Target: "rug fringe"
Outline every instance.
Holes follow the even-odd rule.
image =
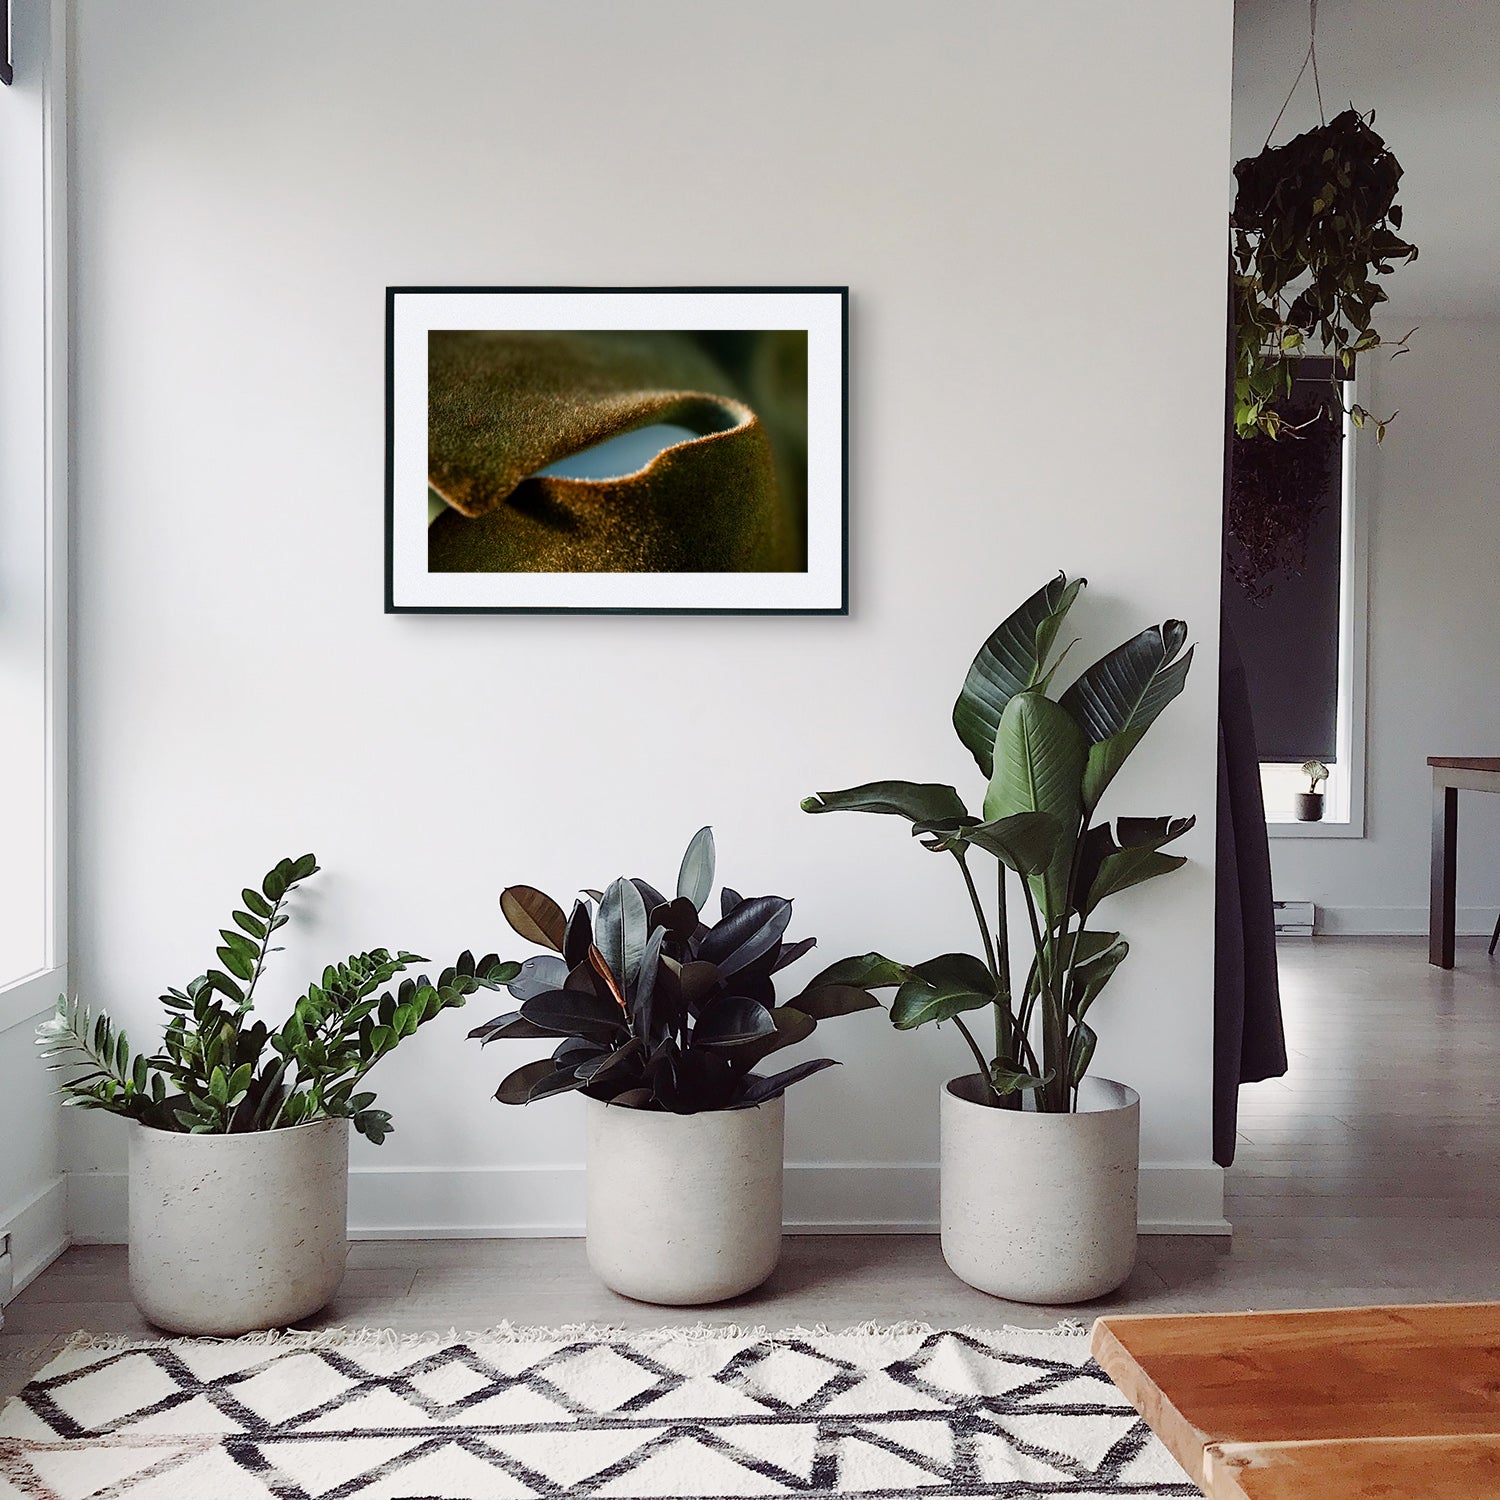
[[[64,1352],[93,1351],[105,1353],[162,1348],[188,1343],[274,1348],[278,1353],[331,1348],[409,1350],[448,1343],[499,1344],[579,1342],[647,1344],[841,1336],[890,1339],[929,1336],[938,1332],[953,1332],[982,1340],[1002,1333],[1072,1338],[1086,1337],[1088,1328],[1081,1320],[1069,1318],[1046,1328],[1027,1328],[1006,1324],[988,1328],[966,1325],[947,1329],[920,1321],[864,1322],[836,1329],[824,1323],[775,1329],[762,1325],[697,1323],[635,1330],[612,1324],[580,1323],[547,1327],[501,1323],[482,1330],[403,1332],[388,1328],[339,1327],[317,1330],[267,1330],[230,1338],[175,1338],[137,1339],[129,1336],[76,1331],[65,1341]]]

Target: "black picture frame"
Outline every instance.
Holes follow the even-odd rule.
[[[387,286],[385,301],[385,539],[384,606],[386,614],[849,615],[848,549],[848,286],[670,286],[650,287],[428,286]],[[785,297],[790,306],[806,306],[806,299],[834,299],[831,309],[818,320],[819,338],[836,341],[836,413],[820,409],[817,418],[826,425],[819,438],[825,472],[830,454],[836,455],[836,493],[817,495],[816,503],[826,508],[819,535],[826,540],[828,515],[837,518],[837,546],[818,545],[816,585],[801,586],[802,575],[766,573],[688,574],[427,574],[428,579],[630,579],[633,591],[645,593],[650,580],[710,579],[721,594],[724,580],[795,579],[794,588],[819,596],[811,602],[747,604],[664,602],[440,602],[414,598],[416,573],[409,521],[405,535],[398,535],[398,449],[405,445],[405,471],[410,472],[416,418],[398,411],[399,346],[421,333],[415,320],[403,329],[397,321],[416,306],[401,299],[433,299],[432,307],[472,306],[471,302],[448,304],[440,299],[521,298],[679,298],[706,299]],[[807,575],[814,574],[813,548],[810,543]],[[489,323],[458,323],[459,327],[488,328]],[[399,499],[408,506],[416,501],[405,492]],[[431,328],[450,327],[447,320],[426,325]],[[822,386],[832,393],[835,382],[825,379]],[[819,355],[827,372],[828,349]],[[655,326],[626,322],[621,327]],[[703,327],[736,326],[704,322]],[[809,429],[814,424],[810,396]],[[809,494],[809,516],[815,502]]]

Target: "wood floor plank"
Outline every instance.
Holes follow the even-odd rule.
[[[1424,1500],[1491,1500],[1500,1495],[1500,1436],[1487,1435],[1462,1439],[1427,1437],[1269,1444],[1211,1445],[1205,1459],[1207,1492],[1211,1500],[1372,1500],[1376,1497],[1420,1497]]]

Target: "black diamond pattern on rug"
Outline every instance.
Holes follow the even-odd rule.
[[[571,1496],[645,1500],[698,1500],[731,1495],[979,1500],[983,1497],[1191,1497],[1198,1492],[1088,1355],[1084,1336],[1027,1331],[965,1332],[902,1328],[770,1335],[671,1330],[629,1337],[505,1332],[461,1341],[362,1336],[263,1343],[190,1341],[69,1351],[40,1374],[0,1417],[0,1495],[40,1500],[456,1500]]]

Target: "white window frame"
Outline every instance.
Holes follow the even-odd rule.
[[[1342,447],[1340,601],[1335,765],[1324,788],[1325,807],[1322,821],[1297,822],[1290,803],[1291,790],[1307,790],[1298,766],[1262,765],[1262,781],[1269,838],[1365,838],[1367,651],[1369,586],[1368,567],[1368,498],[1362,489],[1361,473],[1368,475],[1370,467],[1359,455],[1374,440],[1371,428],[1357,429],[1346,414]],[[1344,386],[1346,402],[1351,405],[1360,399],[1360,378],[1358,374]]]
[[[44,304],[44,333],[41,349],[16,349],[13,356],[32,362],[20,378],[37,380],[43,395],[44,429],[42,434],[45,497],[43,695],[45,755],[41,788],[45,813],[45,901],[43,962],[40,968],[0,986],[0,1032],[30,1020],[50,1008],[67,985],[68,929],[68,716],[69,680],[68,587],[67,287],[68,283],[66,158],[65,5],[58,0],[40,0],[11,15],[16,32],[17,85],[24,67],[35,77],[35,60],[25,54],[32,44],[44,38],[47,51],[42,60],[42,223],[36,226]],[[38,32],[27,39],[21,27],[29,16]]]

